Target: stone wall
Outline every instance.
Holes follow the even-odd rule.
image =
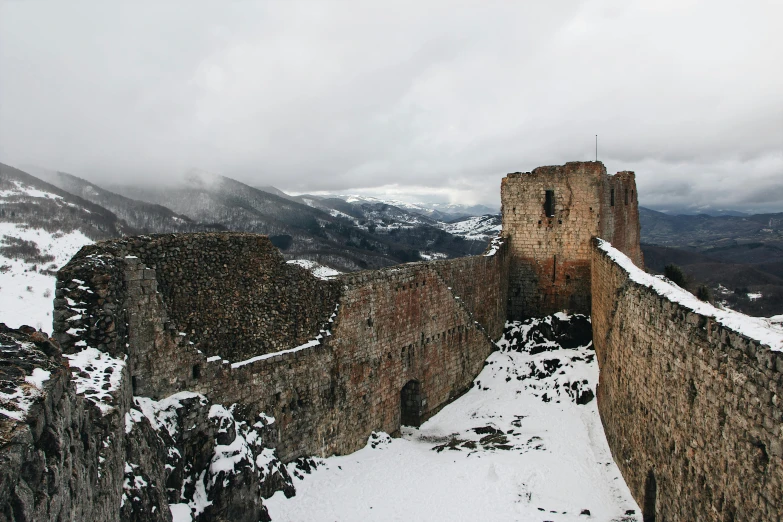
[[[401,393],[406,384],[416,380],[421,398],[418,414],[419,422],[423,422],[446,404],[468,389],[493,347],[485,330],[444,280],[434,264],[418,263],[367,273],[360,273],[342,278],[346,285],[332,343],[340,367],[350,371],[343,384],[347,394],[359,407],[350,412],[346,421],[355,423],[364,432],[357,440],[364,440],[374,428],[393,433],[400,429]],[[502,257],[492,259],[499,265]]]
[[[508,316],[514,320],[551,314],[563,310],[589,315],[590,305],[590,239],[596,235],[620,239],[618,248],[627,253],[641,266],[642,261],[639,243],[639,226],[634,173],[624,172],[609,177],[602,162],[572,162],[561,166],[539,167],[528,173],[511,173],[502,180],[501,191],[503,235],[508,240],[511,258],[510,264]],[[628,189],[628,205],[624,197]]]
[[[176,236],[156,236],[105,242],[84,249],[59,273],[54,332],[66,352],[76,352],[84,343],[118,355],[127,354],[133,394],[158,399],[183,391],[197,392],[221,404],[240,403],[250,417],[263,413],[276,417],[274,444],[282,460],[288,461],[300,456],[350,453],[363,446],[373,430],[392,432],[399,431],[403,387],[415,380],[418,420],[423,421],[468,388],[492,348],[490,336],[499,337],[505,320],[505,280],[508,269],[506,246],[498,245],[493,255],[429,263],[415,263],[372,272],[351,273],[332,282],[319,281],[297,267],[285,264],[266,238],[245,234],[207,234]],[[183,300],[170,282],[195,258],[199,266],[196,277],[207,278],[209,274],[222,285],[223,296],[230,302],[240,284],[253,287],[252,269],[263,285],[281,287],[276,300],[258,298],[247,312],[275,318],[282,303],[297,314],[319,315],[321,323],[310,323],[309,337],[288,335],[287,342],[275,340],[276,352],[268,352],[268,344],[254,342],[271,334],[248,329],[235,341],[225,338],[217,345],[198,324],[213,325],[227,314],[218,306],[201,308]],[[235,254],[233,263],[224,263],[222,258],[193,255],[194,251],[208,251],[216,245],[228,245]],[[94,334],[80,327],[96,323],[115,326],[109,335],[99,327]],[[191,285],[189,292],[198,296],[200,285]],[[204,281],[205,288],[216,289],[215,281]],[[196,328],[179,326],[183,319]]]
[[[424,421],[469,388],[492,348],[487,332],[476,320],[479,316],[490,319],[494,330],[503,320],[504,308],[491,301],[482,304],[481,297],[491,295],[484,287],[492,284],[507,268],[507,257],[503,247],[492,257],[479,256],[450,266],[450,262],[418,263],[346,275],[339,278],[342,291],[334,321],[328,324],[329,334],[312,347],[253,360],[245,364],[216,361],[204,363],[201,383],[191,383],[194,389],[225,403],[237,402],[276,417],[278,433],[277,453],[284,462],[307,455],[347,454],[363,447],[372,431],[398,432],[400,426],[402,391],[408,382],[417,381],[421,394],[419,420]],[[441,271],[454,280],[460,279],[466,302],[474,303],[476,316],[453,293],[457,283],[446,283]],[[474,270],[474,277],[471,284],[466,271]],[[503,294],[495,287],[496,295]]]
[[[128,290],[159,292],[167,305],[168,319],[206,354],[238,360],[300,344],[313,337],[332,312],[339,292],[335,284],[319,280],[300,267],[286,263],[278,251],[265,236],[236,233],[208,233],[203,234],[167,234],[112,240],[89,246],[81,250],[65,270],[61,279],[66,279],[76,266],[83,266],[99,255],[115,267],[111,274],[106,273],[107,281],[117,285],[122,279],[115,272],[124,269],[127,262],[139,262],[152,272],[134,272],[126,286]]]
[[[597,236],[609,242],[617,249],[624,253],[639,267],[643,266],[643,258],[640,245],[640,223],[639,218],[638,195],[636,191],[635,176],[633,172],[623,171],[611,176],[606,175],[603,179],[601,209],[600,232]]]
[[[569,163],[564,166],[538,168],[529,173],[508,174],[502,181],[501,191],[503,234],[508,239],[512,256],[509,281],[509,316],[515,319],[545,315],[565,309],[578,313],[589,313],[590,301],[589,276],[589,240],[597,233],[599,222],[601,181],[606,172],[602,163]],[[553,211],[549,217],[545,209],[546,191],[554,191]]]
[[[434,267],[445,283],[475,317],[476,321],[485,328],[490,338],[496,340],[502,335],[507,317],[509,264],[508,245],[503,243],[493,255],[474,256],[436,262]]]
[[[631,280],[628,273],[595,244],[592,253],[592,317],[594,341],[600,368],[598,404],[609,445],[627,483],[640,506],[650,520],[729,521],[780,520],[783,489],[783,354],[737,333]]]

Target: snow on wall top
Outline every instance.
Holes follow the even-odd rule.
[[[658,294],[667,299],[683,306],[702,316],[710,317],[727,328],[770,347],[774,351],[783,351],[783,325],[774,318],[763,318],[753,317],[731,310],[718,308],[708,303],[699,300],[693,294],[670,282],[661,276],[654,276],[645,272],[637,267],[626,255],[613,247],[609,242],[598,239],[598,248],[605,253],[616,263],[627,272],[632,281],[650,288]]]

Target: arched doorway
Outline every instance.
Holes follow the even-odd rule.
[[[401,410],[400,423],[401,425],[417,427],[421,425],[422,421],[422,415],[426,402],[422,393],[420,381],[415,380],[411,380],[403,387],[400,393],[400,406]]]
[[[656,507],[657,485],[653,469],[648,472],[645,484],[645,491],[643,511],[643,522],[655,522],[656,518]]]

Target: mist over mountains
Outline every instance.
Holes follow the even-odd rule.
[[[93,241],[125,235],[229,230],[267,234],[288,260],[308,260],[343,272],[384,267],[405,262],[479,254],[501,229],[500,214],[491,207],[412,203],[363,195],[302,194],[290,195],[272,186],[254,187],[231,178],[192,169],[179,182],[153,187],[129,184],[101,186],[73,174],[38,168],[19,169],[0,164],[0,222],[57,233],[78,232]],[[748,215],[732,211],[695,214],[673,214],[640,207],[641,236],[648,269],[659,272],[670,262],[681,266],[693,285],[705,284],[712,288],[716,300],[753,315],[783,314],[783,213]]]
[[[23,204],[12,198],[3,202],[4,209],[14,214],[14,221],[35,226],[41,219],[53,227],[60,223],[67,229],[79,229],[84,222],[86,236],[94,240],[131,234],[228,230],[268,234],[287,259],[308,259],[345,271],[374,268],[435,257],[455,257],[477,254],[483,251],[490,237],[496,235],[499,228],[482,233],[452,233],[444,222],[426,215],[426,209],[418,208],[416,212],[374,199],[357,199],[320,196],[291,196],[273,187],[255,188],[227,177],[192,170],[178,185],[171,184],[155,188],[126,185],[103,187],[72,174],[36,168],[37,177],[10,166],[0,165],[3,182],[11,188],[16,184],[60,197],[72,210],[63,210],[45,198],[26,198]],[[431,212],[433,216],[449,215]]]

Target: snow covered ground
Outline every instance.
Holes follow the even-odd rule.
[[[327,280],[342,273],[332,268],[311,260],[299,259],[287,261],[287,263],[299,266],[311,272],[316,277],[320,279]]]
[[[15,328],[25,324],[51,333],[52,325],[52,301],[54,297],[55,283],[56,278],[52,274],[66,263],[83,246],[93,242],[79,231],[68,233],[51,233],[42,229],[30,228],[20,224],[0,222],[0,247],[7,243],[7,238],[17,238],[34,242],[43,256],[50,255],[55,259],[42,263],[28,262],[19,257],[6,257],[0,249],[0,322]]]
[[[593,396],[599,373],[591,345],[569,349],[541,337],[537,332],[565,316],[508,324],[506,333],[470,391],[418,428],[403,428],[402,438],[391,438],[385,434],[374,434],[364,449],[346,456],[317,459],[318,467],[309,473],[289,463],[289,472],[295,476],[296,496],[288,500],[280,491],[266,502],[273,521],[416,521],[469,521],[642,521],[641,514],[612,459]]]

